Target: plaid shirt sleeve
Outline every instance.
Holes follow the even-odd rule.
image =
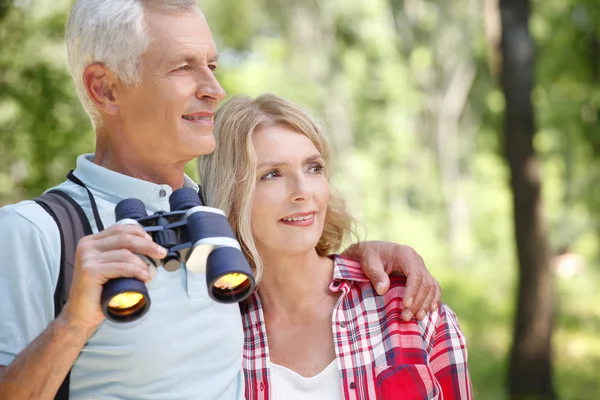
[[[445,400],[456,399],[472,399],[472,391],[469,373],[467,363],[467,354],[465,338],[459,326],[457,318],[454,312],[444,304],[438,312],[430,314],[432,321],[436,325],[435,333],[432,338],[431,347],[429,354],[429,361],[432,367],[435,377],[439,383]]]
[[[377,294],[357,262],[336,256],[336,267],[330,289],[334,291],[342,291],[340,306],[334,309],[333,324],[337,355],[341,368],[344,394],[346,399],[366,400],[375,399],[455,399],[468,400],[472,399],[470,378],[467,365],[467,354],[464,336],[451,309],[443,304],[437,312],[429,313],[423,321],[412,320],[406,323],[401,317],[406,281],[404,277],[392,276],[390,290],[383,297]]]

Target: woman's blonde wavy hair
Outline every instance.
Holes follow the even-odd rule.
[[[258,129],[276,125],[281,125],[309,138],[323,157],[326,176],[329,180],[332,160],[329,147],[320,127],[309,115],[296,105],[272,94],[264,94],[254,99],[246,96],[236,96],[224,104],[216,113],[214,134],[217,145],[213,153],[199,157],[198,167],[204,194],[208,206],[219,208],[225,212],[246,256],[255,272],[255,279],[259,282],[263,269],[263,265],[252,235],[251,224],[251,214],[255,188],[257,160],[253,142],[253,135]],[[346,209],[345,204],[341,197],[332,191],[326,214],[323,233],[316,247],[317,255],[326,256],[338,251],[344,240],[348,235],[356,236],[355,221]]]

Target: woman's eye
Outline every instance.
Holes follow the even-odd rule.
[[[321,164],[317,164],[312,166],[309,171],[312,173],[319,174],[323,172],[324,168],[325,167]]]
[[[278,171],[270,171],[262,176],[261,180],[268,180],[278,178],[276,177],[280,176]]]

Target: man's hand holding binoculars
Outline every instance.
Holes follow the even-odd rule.
[[[81,239],[78,245],[76,255],[76,263],[69,298],[61,314],[62,318],[71,325],[92,334],[98,326],[105,318],[101,305],[101,296],[103,285],[111,279],[120,278],[135,278],[146,283],[150,278],[148,264],[141,259],[138,254],[144,255],[157,259],[163,259],[167,253],[166,249],[155,243],[150,236],[142,227],[133,225],[120,225],[116,224],[99,233],[87,236]]]

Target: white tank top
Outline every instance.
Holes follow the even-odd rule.
[[[342,400],[341,381],[335,359],[331,364],[318,374],[312,377],[307,378],[285,367],[270,362],[271,399],[276,400]]]

